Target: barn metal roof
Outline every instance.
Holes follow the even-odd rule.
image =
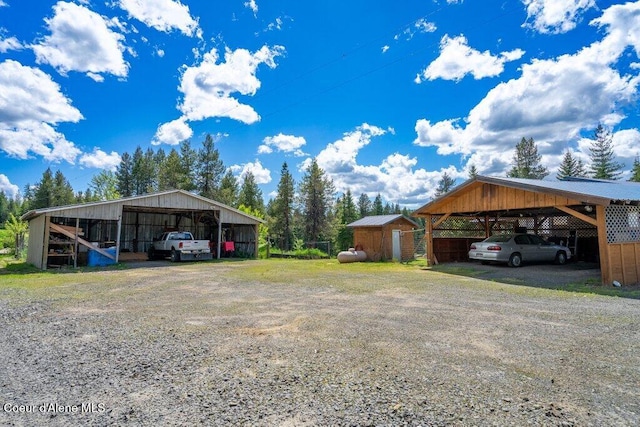
[[[411,223],[417,227],[420,227],[416,222],[408,218],[401,214],[394,214],[390,215],[380,215],[368,216],[355,221],[347,225],[347,227],[380,227],[386,225],[395,221],[401,218]]]
[[[58,214],[64,216],[72,212],[105,209],[113,205],[122,205],[126,206],[130,209],[136,210],[136,202],[146,200],[150,202],[144,205],[147,206],[158,205],[160,210],[170,210],[172,208],[162,207],[159,201],[163,198],[174,196],[195,200],[207,209],[227,211],[233,215],[243,217],[252,222],[259,223],[264,223],[264,220],[224,204],[184,190],[175,189],[105,201],[90,202],[72,205],[60,206],[30,210],[21,217],[24,220],[30,220],[44,214],[51,216]],[[108,219],[115,219],[108,217],[103,217],[98,216],[95,218]]]

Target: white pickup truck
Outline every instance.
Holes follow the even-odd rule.
[[[177,262],[183,260],[205,260],[212,259],[210,245],[208,240],[195,240],[193,236],[190,232],[180,231],[164,232],[160,238],[154,240],[148,251],[148,256],[149,260],[164,258],[169,256],[172,262]]]

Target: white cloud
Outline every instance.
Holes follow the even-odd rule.
[[[162,49],[156,47],[155,50],[155,54],[159,57],[161,58],[165,56],[165,51]]]
[[[252,11],[255,17],[256,16],[258,12],[258,6],[255,0],[250,0],[246,2],[245,1],[244,6],[252,10]]]
[[[6,38],[0,38],[0,53],[6,53],[7,51],[14,50],[20,50],[24,48],[24,45],[15,37],[10,37]]]
[[[235,173],[237,173],[240,178],[244,178],[247,172],[251,172],[254,176],[255,180],[257,184],[266,184],[272,181],[270,171],[263,166],[257,158],[255,162],[249,162],[242,165],[233,165],[229,168]]]
[[[435,23],[427,21],[423,18],[418,20],[414,23],[414,27],[420,32],[425,33],[431,33],[436,31],[437,29]]]
[[[541,33],[546,34],[556,34],[565,33],[575,28],[580,19],[582,14],[587,10],[596,6],[595,0],[522,0],[528,15],[528,19],[534,22],[526,22],[523,26],[532,28]]]
[[[359,151],[370,144],[373,138],[385,135],[391,131],[364,123],[353,131],[345,133],[342,138],[327,145],[316,157],[318,164],[333,181],[338,192],[344,192],[348,189],[356,196],[362,193],[366,193],[373,198],[377,193],[381,194],[384,200],[394,203],[415,206],[422,203],[433,194],[443,171],[435,171],[429,172],[424,169],[414,169],[417,164],[417,158],[397,153],[392,154],[383,159],[379,165],[362,165],[358,163],[357,158]],[[303,172],[312,160],[308,158],[297,167]],[[456,177],[461,174],[453,167],[446,169],[451,176]]]
[[[432,123],[425,118],[416,122],[417,139],[413,142],[418,145],[436,147],[439,154],[462,154],[468,156],[468,162],[475,164],[480,172],[505,173],[511,161],[515,145],[523,137],[534,138],[542,155],[542,163],[552,168],[568,142],[577,141],[582,131],[592,129],[600,122],[611,127],[619,124],[624,117],[624,107],[637,99],[640,76],[622,75],[613,67],[629,45],[633,46],[637,53],[640,46],[640,4],[627,3],[605,11],[599,20],[594,21],[595,25],[607,26],[607,33],[601,42],[596,42],[572,55],[563,55],[554,59],[536,60],[522,66],[521,77],[497,84],[469,113],[463,122],[453,119]]]
[[[114,23],[83,6],[60,1],[53,7],[54,17],[44,19],[51,34],[45,37],[39,43],[32,46],[35,53],[37,62],[49,64],[62,74],[72,71],[89,73],[90,77],[95,79],[96,74],[107,73],[120,77],[127,77],[129,65],[124,61],[123,54],[125,48],[122,43],[124,39],[123,35],[109,29]]]
[[[283,54],[284,50],[282,46],[269,47],[264,45],[260,50],[252,53],[245,49],[238,49],[234,51],[226,49],[223,62],[218,64],[218,51],[214,49],[204,55],[200,64],[192,67],[185,67],[181,79],[180,90],[184,95],[182,102],[178,107],[186,120],[194,121],[214,117],[227,117],[248,124],[258,121],[260,117],[252,107],[241,103],[230,95],[237,92],[243,95],[254,95],[262,84],[256,77],[257,67],[261,64],[265,64],[272,69],[276,67],[275,58]]]
[[[29,67],[12,60],[6,60],[0,64],[0,149],[12,156],[24,159],[29,157],[30,153],[43,156],[45,159],[53,161],[65,160],[72,163],[80,151],[60,133],[55,130],[54,126],[63,122],[77,122],[83,118],[81,112],[71,105],[71,101],[61,93],[59,85],[52,80],[51,76],[36,68]]]
[[[160,125],[157,130],[152,144],[157,145],[164,143],[170,145],[177,145],[193,136],[193,131],[183,118],[181,118]]]
[[[100,149],[100,148],[95,147],[92,153],[86,153],[81,156],[79,160],[80,164],[86,167],[115,171],[121,160],[120,155],[114,151],[108,154]]]
[[[267,154],[272,153],[274,149],[279,152],[292,153],[296,156],[304,156],[305,154],[301,149],[306,143],[305,138],[291,135],[285,135],[281,133],[275,136],[271,136],[264,138],[263,142],[264,144],[259,146],[258,151],[259,154]]]
[[[19,187],[16,185],[11,183],[9,179],[6,175],[0,173],[0,192],[2,192],[10,198],[15,198],[19,193]]]
[[[391,48],[387,45],[383,46],[381,49],[382,53],[385,53]]]
[[[504,64],[509,61],[520,59],[525,52],[519,49],[507,52],[503,52],[497,56],[493,55],[488,51],[481,52],[468,46],[467,40],[463,35],[452,38],[446,35],[441,39],[440,46],[440,55],[420,74],[416,78],[417,83],[428,80],[434,80],[438,78],[459,81],[464,78],[467,74],[472,74],[476,80],[488,77],[496,77],[504,71]]]
[[[0,7],[4,7],[8,6],[8,4],[2,0],[0,0]]]
[[[188,6],[182,4],[178,1],[168,0],[120,0],[119,5],[122,9],[128,12],[130,16],[159,31],[165,32],[169,32],[176,29],[188,36],[196,36],[201,37],[201,32],[199,28],[198,21],[192,17]]]

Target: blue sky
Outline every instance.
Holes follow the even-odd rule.
[[[77,191],[86,189],[92,176],[104,168],[113,170],[124,152],[132,153],[136,146],[170,149],[186,138],[197,148],[207,133],[214,136],[223,161],[239,176],[251,169],[267,200],[274,192],[285,160],[297,179],[313,157],[333,180],[339,192],[381,194],[385,201],[413,207],[427,203],[443,173],[464,181],[472,164],[485,175],[504,175],[510,167],[515,145],[522,137],[534,138],[552,179],[566,149],[588,162],[590,139],[599,122],[612,129],[616,158],[629,170],[640,149],[638,102],[640,55],[640,2],[581,0],[516,0],[328,1],[318,2],[292,1],[82,0],[70,1],[0,0],[0,189],[12,195],[38,180],[45,168],[60,169]]]

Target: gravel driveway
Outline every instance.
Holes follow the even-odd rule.
[[[293,426],[332,425],[625,426],[637,425],[640,415],[640,301],[519,286],[446,274],[398,264],[343,264],[325,261],[268,260],[231,263],[196,263],[71,274],[26,275],[5,286],[0,278],[0,425],[222,425]]]

